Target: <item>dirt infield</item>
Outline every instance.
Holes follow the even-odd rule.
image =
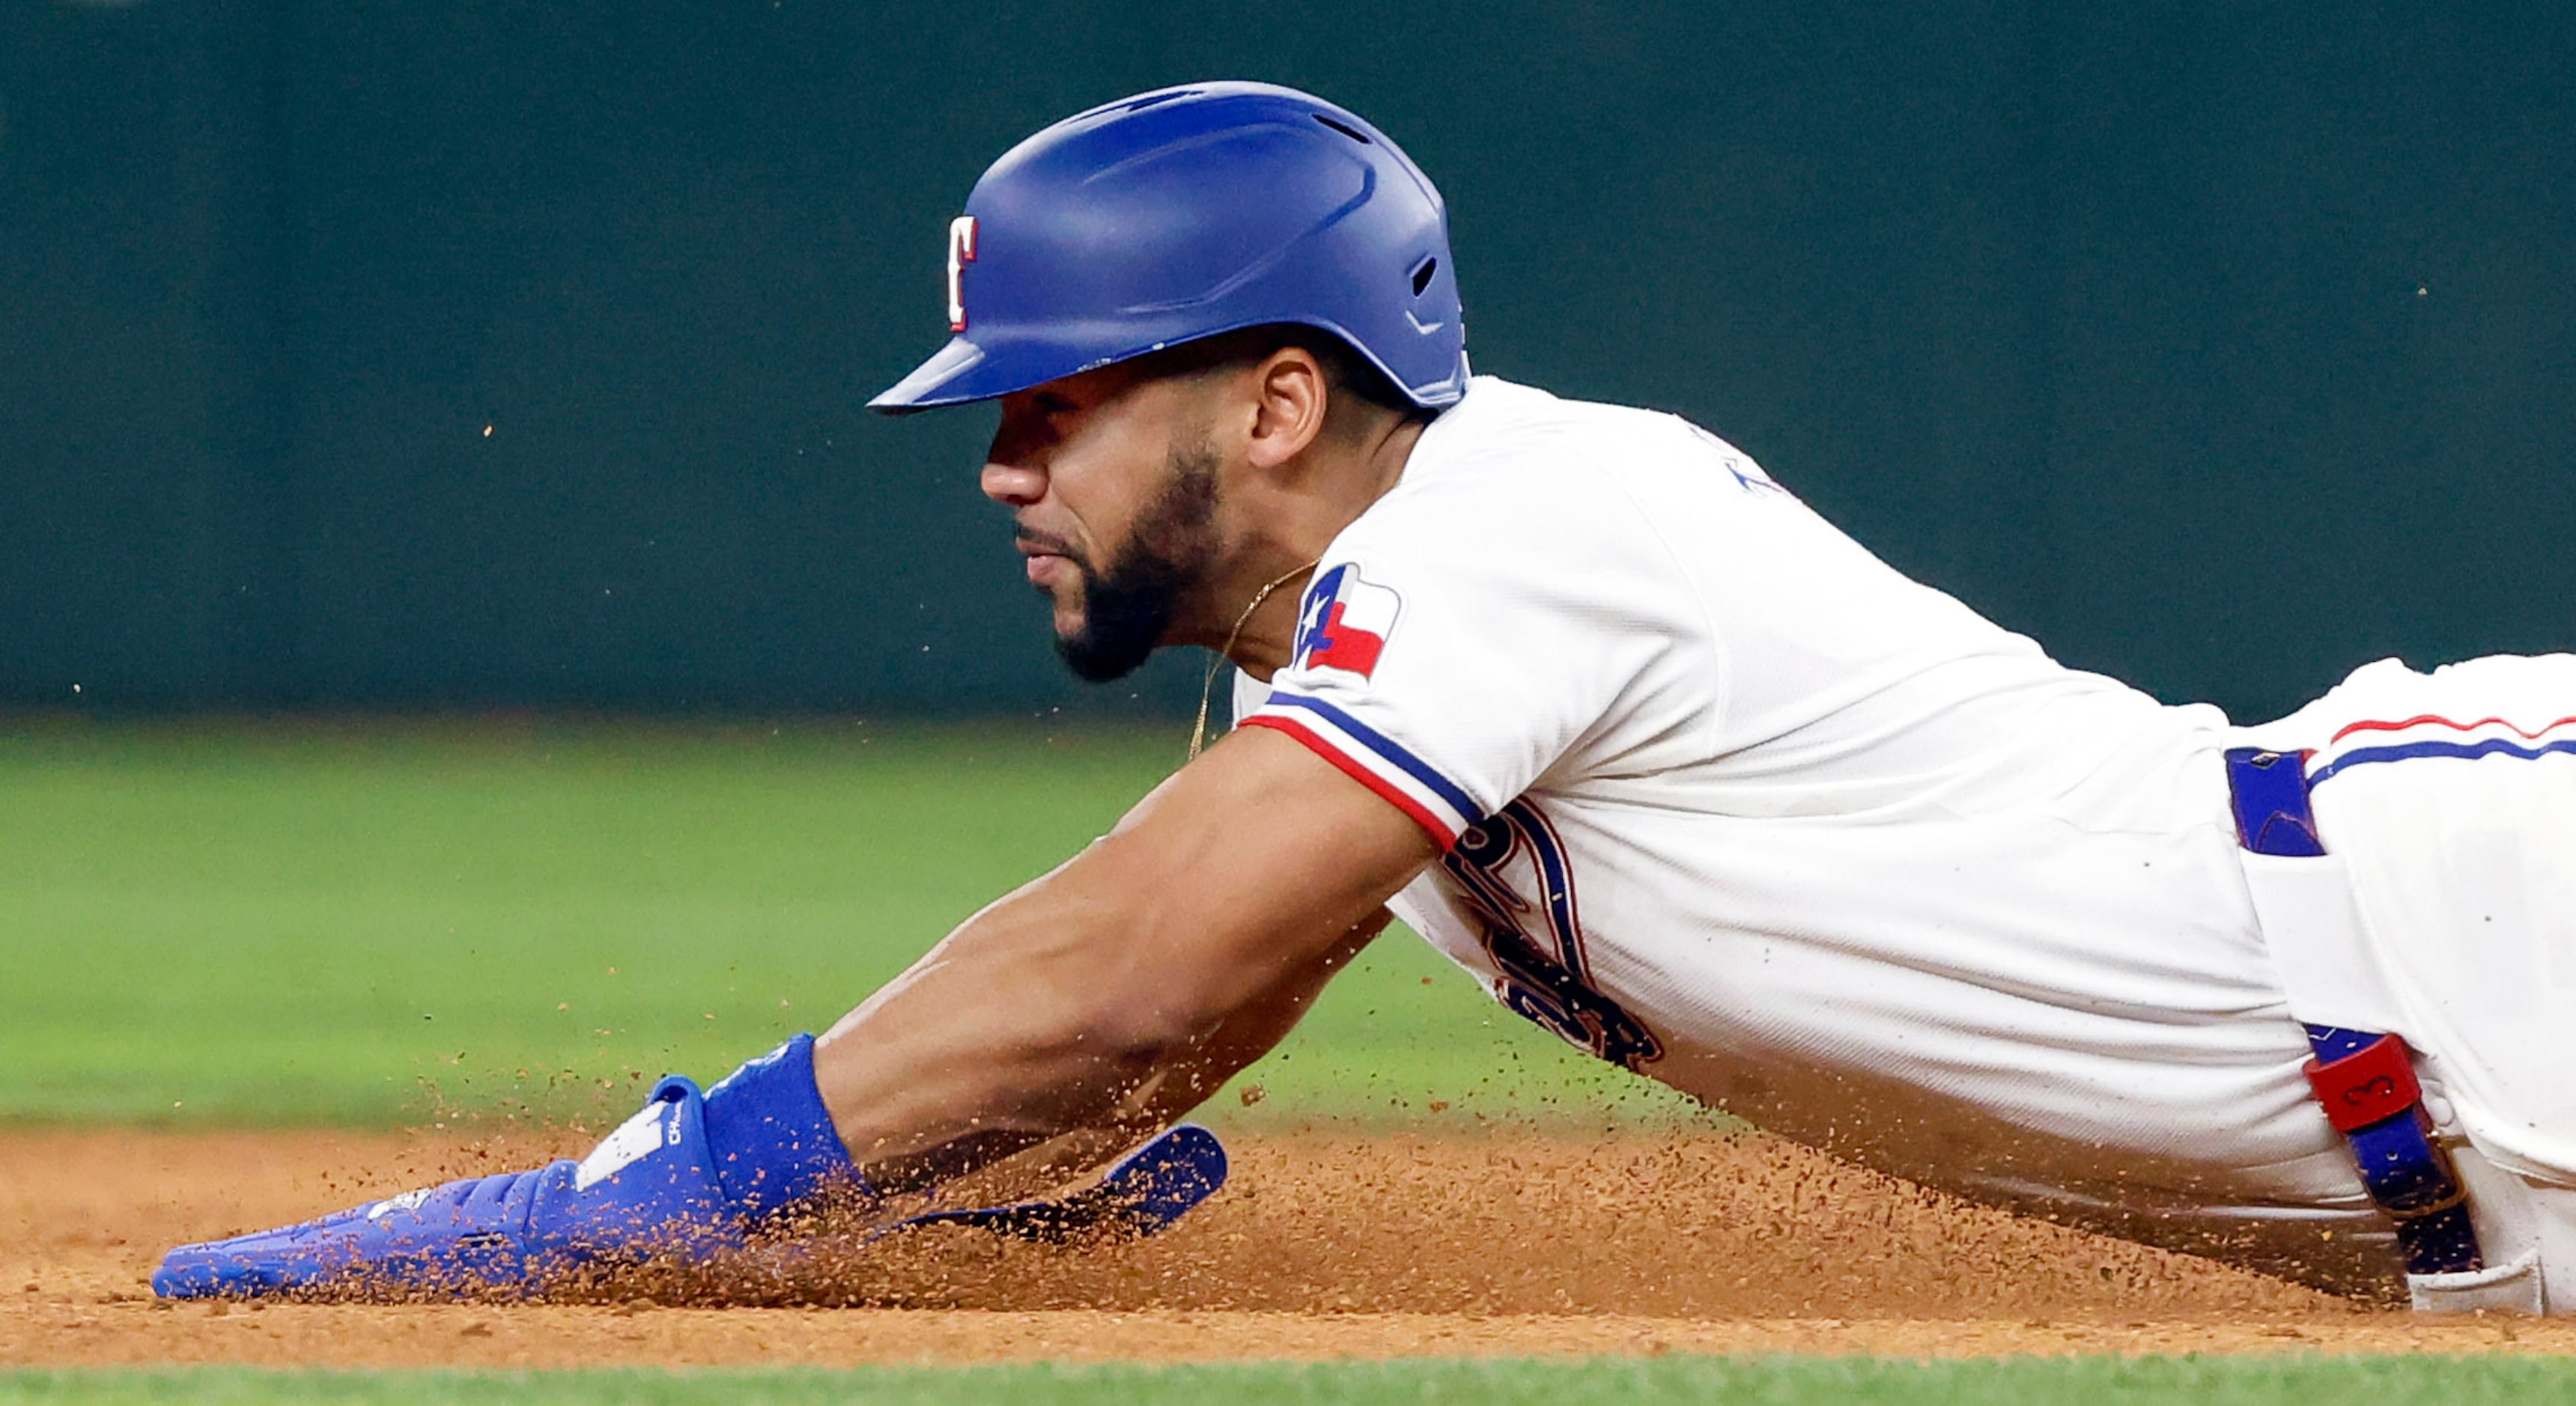
[[[2433,1320],[2371,1310],[2238,1270],[1962,1205],[1762,1137],[1628,1136],[1591,1141],[1529,1135],[1442,1139],[1303,1135],[1237,1140],[1235,1181],[1219,1199],[1158,1241],[1086,1251],[998,1242],[978,1232],[947,1232],[768,1284],[755,1307],[669,1307],[639,1299],[577,1306],[168,1305],[150,1299],[144,1280],[164,1245],[300,1218],[445,1175],[529,1162],[560,1149],[538,1140],[468,1142],[350,1135],[21,1132],[0,1139],[0,1363],[39,1365],[203,1361],[342,1366],[500,1366],[935,1363],[1723,1351],[1876,1352],[1918,1356],[2009,1353],[2509,1350],[2576,1353],[2576,1322]]]

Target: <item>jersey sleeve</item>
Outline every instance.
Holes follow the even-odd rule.
[[[1633,506],[1606,484],[1592,494],[1498,476],[1475,492],[1423,492],[1381,502],[1334,542],[1303,597],[1292,659],[1239,724],[1286,733],[1414,819],[1445,852],[1470,827],[1549,775],[1615,754],[1621,736],[1652,731],[1677,707],[1697,613],[1663,546]]]

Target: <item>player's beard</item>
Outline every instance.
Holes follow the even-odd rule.
[[[1169,454],[1165,485],[1138,515],[1126,548],[1102,569],[1080,559],[1071,561],[1083,581],[1081,624],[1072,632],[1057,635],[1056,651],[1076,677],[1094,683],[1119,679],[1142,665],[1163,640],[1176,617],[1183,596],[1200,583],[1216,554],[1217,453],[1204,435],[1188,446],[1176,445]]]

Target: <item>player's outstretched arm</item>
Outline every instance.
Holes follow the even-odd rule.
[[[1264,729],[1234,733],[1150,794],[1112,832],[1061,867],[983,910],[833,1028],[816,1046],[815,1072],[829,1112],[863,1173],[882,1188],[954,1176],[1049,1139],[1087,1129],[1131,1131],[1167,1122],[1281,1039],[1330,974],[1383,926],[1382,904],[1435,857],[1432,842],[1412,820],[1290,738]]]
[[[868,1204],[875,1192],[966,1174],[1032,1147],[1010,1173],[1083,1165],[1177,1116],[1278,1041],[1332,973],[1383,925],[1379,905],[1432,857],[1432,843],[1402,814],[1280,733],[1257,731],[1230,738],[1159,788],[1113,832],[1066,865],[977,915],[818,1042],[800,1034],[705,1089],[677,1074],[659,1081],[643,1108],[584,1156],[514,1173],[462,1178],[298,1224],[172,1249],[152,1280],[163,1296],[263,1295],[333,1288],[426,1297],[544,1291],[603,1266],[661,1258],[694,1265],[745,1247],[757,1227],[836,1194]],[[1222,1155],[1203,1131],[1139,1148],[1093,1190],[1122,1189],[1096,1206],[1074,1198],[932,1216],[1042,1231],[1113,1214],[1144,1234],[1184,1212],[1223,1180]]]

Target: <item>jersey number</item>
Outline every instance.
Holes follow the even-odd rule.
[[[1468,829],[1441,864],[1460,894],[1497,972],[1495,995],[1503,1005],[1594,1055],[1634,1070],[1663,1056],[1662,1044],[1641,1022],[1592,985],[1573,883],[1562,842],[1542,812],[1524,798]],[[1540,896],[1536,903],[1525,897],[1519,876]]]

